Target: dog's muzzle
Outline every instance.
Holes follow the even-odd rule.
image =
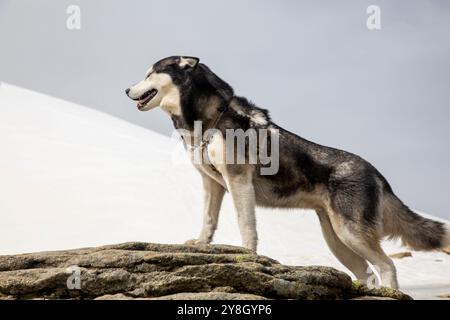
[[[130,88],[129,88],[125,90],[125,91],[128,97],[130,97],[132,100],[137,101],[137,106],[139,110],[140,110],[145,107],[145,106],[149,101],[155,97],[158,92],[158,90],[154,89],[150,89],[150,90],[146,92],[138,98],[136,99],[132,98],[129,96]]]

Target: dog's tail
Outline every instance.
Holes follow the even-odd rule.
[[[383,221],[385,233],[391,238],[401,238],[404,245],[416,250],[434,250],[443,248],[450,245],[450,226],[440,222],[421,216],[414,212],[408,207],[398,198],[394,194],[390,193],[387,197],[383,214]]]

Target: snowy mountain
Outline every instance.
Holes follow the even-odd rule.
[[[142,241],[168,243],[180,243],[197,236],[202,221],[202,190],[200,177],[188,162],[179,142],[103,113],[75,104],[3,83],[0,87],[0,255],[91,246],[129,241]],[[322,237],[320,228],[314,211],[296,210],[287,211],[258,209],[259,253],[270,256],[286,264],[306,265],[313,264],[329,265],[348,272],[331,254]],[[437,294],[450,293],[450,256],[440,252],[428,253],[413,252],[413,257],[396,260],[401,289],[417,298],[434,298]],[[222,211],[215,242],[240,245],[237,223],[230,199],[227,194]],[[392,243],[386,243],[387,252],[392,253],[407,250]],[[131,103],[123,108],[134,108]]]

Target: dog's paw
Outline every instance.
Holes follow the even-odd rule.
[[[188,245],[194,245],[205,244],[209,244],[206,241],[198,239],[191,239],[187,241],[183,244]]]

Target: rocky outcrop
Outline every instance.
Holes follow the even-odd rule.
[[[251,299],[348,299],[374,297],[384,297],[396,299],[410,299],[407,295],[392,289],[373,291],[362,285],[353,283],[348,275],[335,269],[321,266],[285,266],[268,257],[257,255],[244,248],[222,245],[171,245],[134,242],[93,248],[4,256],[0,256],[0,299]]]

